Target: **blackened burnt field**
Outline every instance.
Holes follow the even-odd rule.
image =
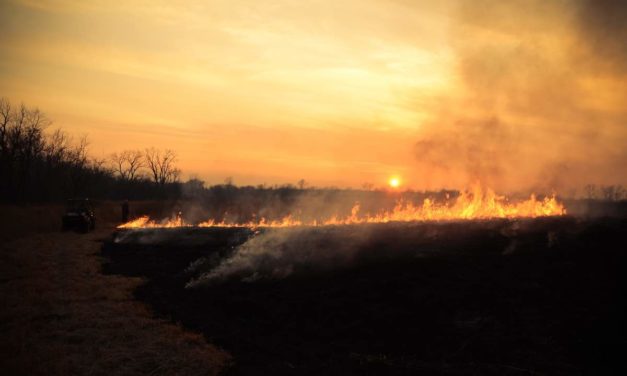
[[[258,230],[235,228],[190,228],[117,231],[102,249],[106,257],[105,272],[146,277],[147,282],[136,291],[136,296],[150,305],[156,313],[204,334],[208,340],[230,352],[236,361],[229,374],[377,374],[522,375],[625,374],[624,357],[627,353],[625,252],[627,220],[623,218],[583,219],[565,217],[555,218],[437,223],[409,223]]]

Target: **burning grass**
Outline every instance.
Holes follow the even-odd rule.
[[[326,218],[313,218],[305,219],[298,213],[275,219],[267,219],[263,217],[256,220],[244,222],[228,222],[224,220],[219,221],[211,219],[193,224],[185,222],[179,212],[174,218],[160,221],[151,220],[148,216],[143,216],[121,225],[117,227],[121,229],[146,228],[172,228],[189,226],[206,227],[284,227],[345,225],[394,222],[469,220],[504,218],[533,218],[551,216],[560,216],[566,214],[565,206],[553,196],[538,199],[535,195],[531,195],[527,200],[519,201],[511,201],[506,196],[497,195],[492,189],[483,189],[480,185],[476,185],[471,191],[464,191],[454,199],[448,199],[444,202],[438,202],[431,198],[426,198],[420,203],[416,203],[398,200],[392,210],[381,210],[374,213],[368,212],[362,213],[360,204],[355,202],[349,214],[344,216],[336,215]]]

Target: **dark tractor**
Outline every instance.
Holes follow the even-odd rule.
[[[95,221],[96,223],[94,212],[91,203],[88,199],[69,199],[67,203],[66,211],[62,219],[62,231],[65,231],[73,229],[85,233],[95,229]]]

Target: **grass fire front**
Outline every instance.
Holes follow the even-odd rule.
[[[216,344],[234,355],[234,366],[229,372],[235,375],[272,374],[316,375],[321,374],[352,374],[527,375],[620,374],[627,371],[623,359],[627,341],[625,293],[627,284],[625,275],[627,220],[623,218],[582,219],[566,217],[543,219],[365,225],[304,229],[295,236],[280,237],[284,242],[259,242],[261,249],[250,249],[251,242],[276,230],[220,229],[172,229],[116,234],[104,246],[105,272],[147,277],[147,282],[136,289],[135,296],[151,305],[158,314],[204,334],[208,342]],[[235,262],[235,258],[245,266],[214,279],[202,278]],[[273,262],[286,271],[273,275]],[[350,252],[350,257],[340,256],[337,252]],[[305,256],[290,259],[294,253]]]

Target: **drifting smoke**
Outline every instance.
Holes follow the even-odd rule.
[[[588,59],[584,62],[597,64],[600,69],[611,69],[622,74],[627,73],[627,33],[627,9],[623,0],[583,0],[577,14],[578,20],[579,36],[583,41],[587,53],[592,56],[598,56],[598,59]]]
[[[414,148],[419,172],[431,186],[464,186],[469,181],[478,180],[499,190],[565,191],[588,183],[607,184],[625,183],[627,178],[627,109],[624,105],[627,101],[627,10],[622,1],[598,0],[579,1],[575,8],[572,1],[519,1],[507,2],[484,0],[462,2],[451,28],[451,46],[456,59],[459,79],[457,94],[440,100],[431,110],[432,118],[421,126],[421,135]]]
[[[188,283],[186,287],[194,287],[222,282],[229,279],[235,279],[247,282],[252,282],[262,279],[274,279],[287,277],[293,273],[316,272],[325,271],[344,266],[352,263],[361,245],[368,244],[368,231],[365,226],[349,226],[342,228],[341,236],[337,236],[337,228],[297,228],[267,230],[236,248],[234,254],[206,273]]]
[[[327,272],[384,263],[393,260],[413,260],[424,257],[430,258],[462,253],[477,254],[493,253],[505,256],[524,251],[544,251],[556,246],[561,238],[572,230],[573,222],[567,218],[550,218],[545,221],[539,220],[498,220],[469,222],[427,223],[399,223],[318,227],[303,227],[267,229],[240,241],[230,254],[220,258],[213,255],[195,262],[186,270],[189,276],[198,276],[188,282],[187,287],[191,288],[214,285],[229,281],[252,282],[285,278],[289,276],[319,275]]]
[[[323,189],[312,189],[308,190],[290,189],[255,190],[245,187],[217,193],[213,189],[197,197],[185,197],[172,211],[172,217],[155,223],[160,224],[168,222],[173,223],[172,218],[176,218],[176,213],[181,213],[183,222],[187,224],[197,224],[211,220],[217,223],[257,223],[261,220],[278,221],[287,218],[300,221],[305,224],[322,223],[333,218],[340,220],[350,217],[357,204],[360,217],[374,216],[383,213],[393,211],[399,202],[421,204],[426,198],[435,204],[442,205],[458,198],[460,192],[452,191],[426,192],[402,192],[370,191]]]
[[[504,222],[494,221],[478,223],[471,225],[424,223],[404,223],[315,227],[299,227],[262,230],[234,249],[231,255],[220,260],[211,257],[193,263],[187,270],[188,274],[199,276],[188,281],[187,287],[191,288],[217,284],[227,281],[253,282],[261,280],[280,279],[293,275],[313,275],[373,263],[379,264],[389,259],[414,258],[432,252],[443,253],[443,244],[436,244],[438,240],[446,241],[446,247],[459,248],[459,244],[443,235],[466,233],[478,226],[495,232]],[[463,242],[465,234],[458,237]]]

